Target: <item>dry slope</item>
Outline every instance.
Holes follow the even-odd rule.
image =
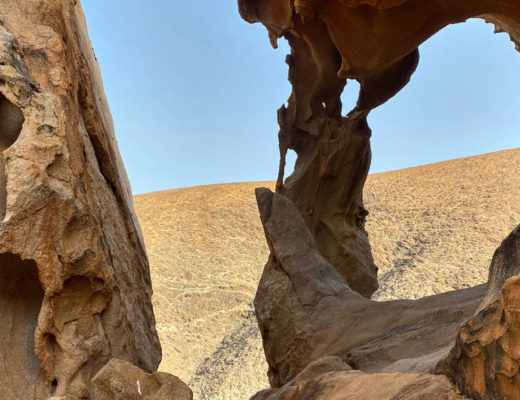
[[[155,293],[154,304],[164,354],[161,369],[173,373],[190,382],[198,399],[242,399],[267,385],[261,345],[251,305],[262,268],[268,254],[252,190],[259,186],[274,187],[272,182],[255,182],[186,188],[135,196],[135,205],[143,230],[150,259]],[[380,290],[374,296],[379,299],[412,298],[475,285],[486,281],[488,268],[493,252],[503,239],[520,221],[520,148],[407,169],[371,175],[365,188],[365,203],[370,213],[367,223],[376,263],[379,267]]]

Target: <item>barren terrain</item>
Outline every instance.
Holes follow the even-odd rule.
[[[189,383],[194,390],[196,399],[242,399],[267,386],[266,369],[251,302],[268,252],[255,203],[254,188],[261,186],[274,187],[272,181],[216,185],[179,189],[134,196],[135,206],[143,231],[150,260],[154,292],[154,304],[158,329],[163,348],[162,370],[173,373]],[[375,299],[414,298],[485,283],[491,257],[500,242],[520,221],[520,148],[407,169],[370,175],[365,190],[365,204],[370,213],[367,226],[379,275],[380,288]]]

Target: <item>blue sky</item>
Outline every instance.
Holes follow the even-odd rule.
[[[290,91],[284,59],[289,50],[281,40],[278,51],[271,48],[264,28],[259,25],[250,25],[240,19],[235,1],[176,1],[111,0],[107,1],[84,1],[83,5],[94,50],[99,61],[121,151],[134,193],[139,193],[204,184],[275,179],[278,163],[276,111],[288,98]],[[520,146],[520,57],[506,34],[494,35],[492,26],[479,20],[471,20],[466,23],[448,27],[421,46],[421,62],[409,85],[394,98],[371,113],[373,159],[371,172],[380,172]],[[356,102],[358,83],[351,83],[344,94],[345,112]]]

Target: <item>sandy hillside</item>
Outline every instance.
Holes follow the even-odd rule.
[[[273,182],[255,182],[186,188],[135,196],[136,210],[142,226],[150,260],[155,293],[154,304],[163,350],[161,369],[178,375],[193,387],[196,399],[244,399],[267,385],[262,351],[251,302],[268,253],[254,200],[254,188],[260,186],[273,187]],[[407,169],[371,175],[365,188],[365,203],[370,213],[367,224],[376,263],[380,269],[380,288],[375,297],[379,299],[412,298],[475,285],[486,281],[489,263],[493,252],[500,242],[520,221],[520,148]]]

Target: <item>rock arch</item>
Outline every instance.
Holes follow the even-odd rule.
[[[478,292],[455,292],[412,303],[373,303],[357,294],[369,298],[377,288],[377,271],[364,227],[366,212],[363,206],[362,192],[370,163],[370,130],[366,118],[370,111],[386,102],[408,83],[419,62],[418,46],[445,26],[477,17],[495,24],[497,31],[507,31],[519,51],[520,35],[520,5],[514,0],[499,2],[491,0],[465,1],[447,0],[296,0],[274,1],[239,0],[239,10],[245,21],[264,23],[273,46],[281,36],[289,41],[292,53],[286,58],[293,90],[287,105],[278,110],[280,155],[281,161],[276,194],[259,191],[257,196],[271,256],[264,270],[255,301],[259,324],[262,334],[271,384],[275,387],[286,385],[310,363],[324,356],[341,356],[353,367],[359,367],[362,354],[372,347],[374,362],[399,352],[387,346],[380,338],[404,334],[411,325],[424,326],[432,312],[427,303],[447,302],[447,306],[454,314],[447,319],[453,328],[447,345],[457,342],[457,347],[437,369],[449,375],[465,393],[476,397],[509,398],[514,388],[518,389],[516,378],[519,357],[511,351],[520,348],[520,342],[515,342],[515,284],[506,282],[504,293],[495,296],[495,304],[485,306],[471,326],[489,327],[495,323],[484,320],[492,312],[502,323],[489,343],[467,325],[457,337],[458,327],[476,308],[486,288],[475,288]],[[345,118],[341,114],[341,94],[347,79],[357,79],[361,86],[357,107]],[[388,306],[386,313],[396,313],[389,333],[379,329],[374,319],[360,339],[354,333],[363,323],[360,319],[383,318],[378,312]],[[415,359],[437,355],[435,363],[447,355],[438,357],[442,346],[438,343],[431,347],[415,346]],[[298,156],[293,174],[284,182],[284,159],[288,149],[294,149]],[[372,373],[392,366],[398,370],[406,369],[399,359],[389,364],[364,367]],[[499,367],[504,360],[489,356],[497,349],[508,355],[507,374]],[[415,310],[415,320],[403,325],[396,321],[407,314],[408,306]],[[471,301],[465,312],[455,300],[456,295]],[[484,365],[487,360],[490,364],[474,373],[468,365]],[[342,324],[344,328],[333,335],[334,327]],[[448,316],[450,312],[438,310],[434,314]],[[447,322],[441,319],[434,324],[446,327]],[[488,374],[489,369],[502,371],[498,375]],[[507,268],[508,273],[497,274],[509,277],[513,268]],[[364,310],[357,317],[355,310]]]

